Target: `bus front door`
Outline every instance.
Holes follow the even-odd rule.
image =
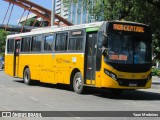
[[[89,80],[89,82],[90,85],[94,85],[95,84],[96,68],[96,59],[97,43],[97,33],[95,32],[93,33],[87,33],[86,45],[85,56],[85,80],[87,80],[87,81],[84,81],[88,83]]]
[[[12,76],[18,77],[18,73],[19,63],[19,58],[20,44],[20,40],[15,40],[15,47],[14,52],[14,56],[13,65],[14,63],[13,68],[13,73],[14,75]]]

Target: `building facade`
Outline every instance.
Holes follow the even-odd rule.
[[[69,21],[74,24],[81,24],[93,22],[94,20],[90,14],[89,16],[89,14],[86,7],[87,7],[86,4],[86,0],[79,0],[77,1],[79,2],[75,3],[71,1],[69,4],[71,5],[69,7],[65,6],[67,7],[64,6],[63,1],[64,0],[56,0],[56,2],[55,13],[61,16]],[[94,0],[91,0],[91,4],[93,1]]]
[[[63,3],[63,0],[55,0],[55,13],[68,20],[68,7],[65,7]]]

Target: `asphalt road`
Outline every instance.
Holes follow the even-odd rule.
[[[10,77],[3,72],[5,71],[0,70],[0,111],[160,111],[160,78],[153,77],[153,81],[152,88],[150,89],[145,90],[145,89],[133,91],[127,91],[122,94],[123,95],[117,96],[111,95],[108,91],[104,91],[97,89],[89,89],[85,94],[81,95],[75,93],[69,90],[69,87],[65,85],[40,84],[32,86],[28,86],[23,83],[21,79],[15,78]],[[83,118],[75,117],[77,119],[92,119],[90,118]],[[19,118],[21,119],[25,119],[26,120],[28,118]],[[118,119],[122,119],[123,120],[125,118],[116,118]],[[67,118],[70,119],[74,119],[74,117],[71,118]],[[47,118],[52,120],[54,118]],[[146,119],[150,120],[151,118],[147,118]],[[151,119],[159,119],[157,118],[153,118]],[[115,118],[110,118],[111,119],[115,120],[113,119]],[[2,118],[0,118],[0,120],[2,120]],[[134,119],[137,120],[137,118]]]

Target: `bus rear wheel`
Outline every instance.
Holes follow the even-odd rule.
[[[82,74],[79,72],[78,72],[74,75],[73,82],[73,88],[74,92],[78,93],[79,94],[83,93],[84,89],[84,83],[82,78]]]
[[[28,85],[31,85],[32,83],[30,72],[30,70],[31,69],[27,68],[24,70],[23,79],[24,83]]]

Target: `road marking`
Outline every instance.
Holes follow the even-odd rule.
[[[36,102],[37,102],[39,101],[35,98],[31,96],[30,99],[31,99]]]
[[[48,104],[44,104],[47,106],[51,108],[56,108]]]
[[[76,117],[74,118],[81,119],[80,117]]]
[[[7,111],[11,111],[12,110],[5,106],[2,106],[2,110],[3,109]]]

